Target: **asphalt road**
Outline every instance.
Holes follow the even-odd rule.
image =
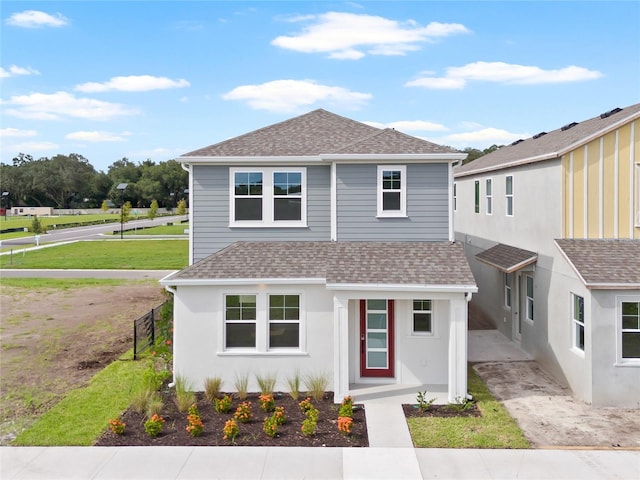
[[[59,230],[53,230],[48,233],[40,235],[40,244],[51,243],[101,238],[102,234],[111,234],[115,231],[119,231],[120,227],[120,223],[108,223],[110,224],[70,228]],[[151,220],[146,219],[142,220],[131,220],[124,225],[125,229],[138,228],[148,226],[159,226],[171,222],[177,224],[186,217],[184,216],[178,216],[162,217]],[[11,239],[2,240],[2,246],[17,246],[36,243],[33,235]]]

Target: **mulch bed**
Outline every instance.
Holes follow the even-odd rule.
[[[417,405],[413,404],[403,404],[402,406],[406,418],[437,417],[480,417],[482,416],[481,412],[476,403],[472,403],[463,410],[455,405],[430,405],[428,408],[421,412]]]
[[[296,401],[285,393],[274,393],[275,406],[285,408],[286,423],[278,427],[277,437],[271,438],[263,432],[263,420],[272,414],[261,411],[258,399],[259,394],[249,394],[246,400],[252,403],[252,419],[247,423],[238,423],[240,432],[235,441],[235,445],[244,446],[294,446],[317,447],[368,447],[368,440],[364,408],[359,405],[354,405],[353,423],[352,433],[348,436],[338,430],[337,421],[339,405],[333,403],[333,392],[326,392],[322,401],[311,400],[319,412],[316,434],[312,436],[304,436],[301,431],[301,425],[305,417],[297,404],[306,397],[302,396]],[[95,446],[229,446],[234,445],[228,440],[223,439],[223,428],[227,420],[233,418],[233,414],[241,401],[234,395],[231,410],[224,414],[216,412],[212,403],[207,400],[202,393],[196,393],[198,410],[204,425],[204,431],[200,437],[192,437],[186,430],[188,414],[179,412],[174,401],[174,392],[163,388],[162,392],[164,404],[161,414],[166,421],[161,434],[152,439],[144,430],[145,416],[130,409],[123,414],[121,420],[127,425],[123,435],[116,435],[107,429],[97,441]]]

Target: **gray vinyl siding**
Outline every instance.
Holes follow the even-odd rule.
[[[441,164],[407,164],[407,218],[377,218],[377,165],[337,165],[337,241],[447,241],[449,237],[448,192],[448,164]]]
[[[330,166],[307,166],[307,228],[229,228],[229,166],[213,166],[193,165],[193,171],[193,247],[193,258],[195,262],[237,241],[281,241],[285,240],[298,241],[321,241],[330,240]]]

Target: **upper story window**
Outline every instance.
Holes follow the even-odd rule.
[[[406,166],[378,166],[377,175],[377,216],[382,217],[406,217]]]
[[[480,184],[479,180],[476,180],[474,184],[475,190],[474,200],[475,200],[474,212],[476,213],[480,213]]]
[[[231,168],[230,173],[230,226],[237,227],[287,227],[306,226],[306,168],[293,169],[272,167],[273,168]]]
[[[486,209],[486,214],[491,216],[492,212],[492,179],[490,178],[485,180],[485,187]]]
[[[506,216],[513,216],[514,204],[513,194],[514,190],[513,185],[513,176],[507,176],[506,179],[505,189],[506,207]]]

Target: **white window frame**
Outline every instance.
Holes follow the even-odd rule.
[[[453,210],[456,211],[457,211],[457,182],[454,182],[453,185]]]
[[[301,316],[301,295],[293,293],[280,293],[272,292],[267,295],[267,306],[266,310],[267,318],[267,331],[266,335],[267,343],[267,347],[269,351],[282,351],[299,350],[300,348],[302,335]],[[288,347],[273,347],[270,345],[271,333],[271,326],[274,324],[298,324],[298,346]],[[276,296],[298,296],[298,319],[271,319],[271,298]],[[283,307],[286,311],[287,306]]]
[[[514,180],[513,175],[509,175],[505,177],[505,210],[506,216],[511,217],[514,215]],[[509,192],[508,186],[510,181],[511,187],[511,191]]]
[[[486,215],[492,215],[493,205],[492,201],[493,197],[493,191],[492,178],[486,178],[485,181],[485,197],[486,205],[485,209]]]
[[[306,167],[233,167],[229,169],[229,227],[266,228],[286,228],[297,227],[302,228],[307,227],[307,180]],[[235,173],[261,173],[263,177],[262,196],[262,220],[235,220]],[[273,192],[274,186],[274,173],[300,173],[301,175],[301,218],[300,220],[274,220],[274,201],[276,197]]]
[[[581,296],[571,292],[571,327],[572,345],[572,349],[580,353],[584,353],[584,345],[580,346],[577,341],[579,331],[582,330],[582,334],[585,344],[586,342],[585,317],[586,317],[585,306],[585,299]],[[577,312],[575,307],[577,299],[580,299],[582,303],[582,319],[579,318],[579,312]]]
[[[258,303],[257,294],[253,293],[229,293],[223,295],[222,312],[223,322],[223,328],[222,345],[224,350],[229,351],[252,351],[256,350],[258,341]],[[255,298],[256,306],[256,318],[252,320],[248,320],[236,319],[231,320],[227,319],[227,297],[236,296],[240,297],[247,296],[251,296]],[[227,347],[227,326],[230,324],[242,324],[246,325],[251,324],[254,326],[256,340],[253,347],[244,346],[242,347]]]
[[[534,277],[530,275],[525,275],[525,294],[526,299],[525,312],[525,318],[531,322],[535,321],[534,320],[534,290],[535,288]],[[529,282],[531,282],[531,296],[529,296]]]
[[[220,322],[218,348],[217,354],[222,356],[247,355],[251,356],[286,355],[296,356],[301,355],[307,355],[306,348],[306,321],[305,298],[304,293],[298,290],[280,288],[272,291],[240,290],[231,289],[221,293],[222,317],[222,322]],[[256,318],[255,323],[256,347],[226,347],[226,304],[226,297],[235,295],[250,295],[256,297]],[[299,347],[269,347],[270,318],[269,313],[269,297],[274,295],[297,295],[299,300],[299,317],[296,321],[299,325]],[[281,323],[280,319],[276,320],[275,323]]]
[[[504,272],[504,307],[510,310],[512,307],[512,285],[513,275],[510,273]]]
[[[617,366],[627,366],[640,367],[640,358],[624,358],[622,350],[622,336],[623,332],[638,333],[640,334],[640,329],[623,329],[622,320],[622,304],[627,302],[632,303],[640,303],[640,296],[618,296],[616,299],[616,308],[617,326],[616,339],[617,361]]]
[[[423,299],[417,298],[410,301],[411,311],[411,335],[415,336],[419,336],[423,337],[428,336],[430,337],[435,335],[434,330],[434,301],[431,299]],[[415,326],[415,313],[428,314],[430,318],[430,331],[416,331]],[[430,309],[426,310],[418,310],[414,309],[414,301],[429,302]]]
[[[407,215],[406,201],[407,197],[407,182],[406,165],[377,165],[377,217],[390,218],[406,217]],[[395,189],[390,191],[398,191],[400,194],[400,210],[383,210],[383,171],[399,171],[401,175],[401,186],[399,190]]]
[[[481,202],[480,201],[480,181],[475,179],[474,184],[474,213],[480,213],[481,208],[480,207]]]

